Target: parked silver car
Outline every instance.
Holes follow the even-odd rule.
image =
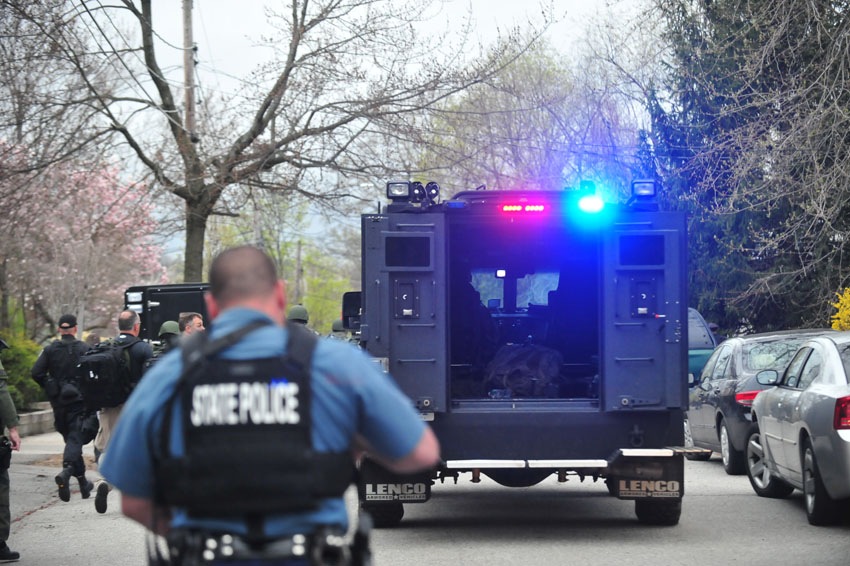
[[[803,491],[807,516],[810,523],[816,525],[831,524],[850,512],[850,382],[850,332],[838,332],[812,338],[803,343],[783,373],[767,369],[756,376],[762,385],[774,385],[756,396],[752,408],[758,427],[750,434],[746,448],[747,474],[756,494],[767,497],[786,497],[796,488]]]

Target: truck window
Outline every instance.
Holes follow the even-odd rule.
[[[517,307],[527,308],[530,304],[539,305],[548,305],[549,292],[558,289],[559,274],[555,272],[542,272],[525,275],[523,278],[517,280]]]
[[[499,307],[504,307],[504,279],[496,277],[495,269],[481,269],[472,271],[472,285],[479,294],[481,301],[484,305],[489,305],[491,300],[498,300]]]

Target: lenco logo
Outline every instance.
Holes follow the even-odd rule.
[[[426,500],[427,485],[423,483],[399,483],[397,484],[365,484],[365,494],[367,500]]]
[[[619,495],[629,497],[680,497],[680,482],[675,480],[669,481],[659,480],[655,481],[649,480],[619,480],[618,487]]]

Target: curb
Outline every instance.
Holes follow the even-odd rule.
[[[49,409],[19,414],[18,434],[23,437],[46,433],[55,431],[54,422],[52,409]]]

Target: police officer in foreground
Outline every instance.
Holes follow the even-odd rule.
[[[92,412],[87,409],[75,375],[75,369],[80,360],[80,356],[91,348],[88,344],[76,339],[77,327],[76,317],[71,314],[65,314],[60,317],[58,324],[59,339],[52,342],[42,351],[31,370],[31,376],[46,392],[53,411],[55,429],[61,434],[65,443],[61,472],[55,478],[60,499],[66,502],[70,500],[70,478],[76,476],[83,500],[89,498],[94,485],[85,476],[85,465],[82,454],[82,447],[92,440],[92,436],[84,433],[88,421],[92,416]]]
[[[343,341],[321,340],[298,324],[285,324],[285,293],[271,259],[257,248],[245,246],[225,251],[215,258],[210,268],[207,310],[214,323],[209,333],[198,333],[162,359],[141,382],[126,404],[101,472],[122,491],[123,513],[160,535],[167,535],[171,564],[358,564],[342,543],[348,520],[342,494],[352,480],[353,460],[364,453],[397,473],[411,473],[436,466],[440,453],[436,438],[391,379],[375,367],[366,354]],[[151,558],[152,564],[169,564],[157,551]]]

